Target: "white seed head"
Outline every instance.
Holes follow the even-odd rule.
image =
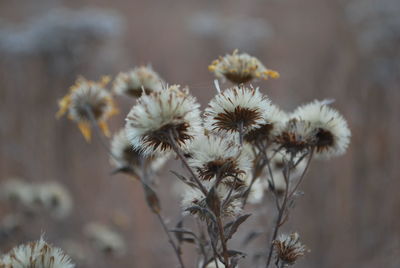
[[[293,112],[293,116],[311,123],[311,127],[315,129],[316,141],[316,157],[328,158],[341,155],[345,153],[350,141],[351,132],[346,121],[341,114],[340,114],[334,109],[328,106],[327,102],[316,100],[308,104],[299,107]]]
[[[109,253],[119,255],[123,254],[126,250],[125,242],[122,236],[118,233],[111,229],[107,226],[103,224],[94,222],[86,225],[84,229],[84,233],[97,249],[105,253]]]
[[[227,89],[221,93],[217,94],[210,102],[204,113],[205,117],[205,127],[212,131],[224,133],[233,133],[237,136],[241,130],[244,135],[249,131],[257,128],[264,122],[263,115],[267,113],[271,106],[269,99],[261,94],[258,89],[241,86],[235,86],[235,87]]]
[[[209,180],[218,175],[225,177],[237,176],[238,179],[243,181],[250,169],[250,160],[246,153],[242,151],[240,146],[229,139],[211,134],[209,135],[201,135],[197,137],[189,147],[189,151],[190,157],[188,161],[190,166],[196,171],[201,179]]]
[[[23,181],[23,180],[16,178],[12,178],[1,184],[0,189],[0,195],[2,199],[7,201],[25,206],[26,208],[33,209],[34,207],[34,192],[31,184]]]
[[[199,105],[194,97],[189,94],[188,90],[182,90],[177,86],[170,86],[160,91],[154,92],[148,95],[144,95],[138,99],[137,104],[133,106],[126,119],[126,136],[135,149],[139,150],[145,154],[158,153],[171,150],[170,138],[174,139],[178,146],[185,147],[200,131],[201,122]]]
[[[130,71],[125,73],[119,73],[115,79],[113,85],[113,90],[116,94],[121,95],[126,95],[136,97],[140,97],[144,91],[147,95],[148,94],[155,91],[159,91],[163,89],[162,85],[163,81],[157,73],[149,66],[141,66],[137,67]]]
[[[65,255],[61,249],[56,247],[53,247],[47,243],[41,238],[40,240],[16,247],[12,249],[9,253],[2,257],[2,260],[4,267],[9,268],[71,268],[76,267],[71,261],[69,256]]]
[[[251,56],[246,53],[237,54],[239,53],[236,49],[232,54],[228,54],[212,62],[212,64],[208,67],[210,71],[214,73],[216,77],[226,79],[234,83],[239,84],[248,82],[254,79],[259,79],[278,78],[279,74],[275,71],[267,69],[257,58]]]
[[[112,155],[110,158],[110,162],[117,168],[130,167],[134,170],[140,168],[140,164],[141,159],[151,166],[148,167],[154,172],[160,169],[166,162],[169,158],[170,154],[157,154],[150,157],[144,156],[141,152],[134,148],[126,136],[126,132],[125,128],[122,128],[114,135],[111,141],[111,151]]]
[[[38,184],[34,186],[35,192],[36,200],[47,210],[49,211],[51,215],[58,219],[62,219],[66,217],[70,214],[72,210],[73,204],[72,198],[68,190],[64,186],[59,183],[55,182],[47,182],[45,183]]]
[[[311,122],[303,120],[295,119],[291,119],[287,121],[277,133],[278,133],[275,138],[275,142],[289,153],[293,155],[297,155],[299,153],[303,152],[311,147],[315,142],[315,128],[313,128]]]
[[[270,104],[268,108],[262,116],[263,121],[258,127],[250,131],[244,136],[244,140],[250,143],[261,141],[273,141],[283,127],[285,123],[289,119],[287,113],[282,110],[275,105]]]

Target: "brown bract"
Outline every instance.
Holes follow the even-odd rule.
[[[185,122],[184,123],[174,124],[168,124],[163,126],[159,129],[150,133],[144,137],[144,141],[147,145],[152,147],[155,149],[160,149],[161,151],[165,151],[172,148],[170,137],[179,145],[184,144],[186,140],[190,140],[194,137],[188,133],[189,124]]]
[[[215,123],[213,123],[214,129],[216,130],[220,129],[232,132],[238,131],[242,128],[245,129],[249,126],[256,124],[257,120],[262,118],[261,112],[255,109],[251,109],[240,107],[235,107],[234,111],[230,111],[224,110],[224,113],[219,113],[215,118],[214,116]]]

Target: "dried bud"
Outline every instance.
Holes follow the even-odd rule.
[[[281,262],[288,265],[292,265],[296,262],[298,258],[304,256],[307,251],[307,249],[300,241],[300,239],[298,233],[293,233],[289,235],[285,234],[282,234],[278,239],[273,242],[276,250],[277,256]]]

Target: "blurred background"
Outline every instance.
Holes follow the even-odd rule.
[[[317,99],[331,98],[337,101],[333,104],[347,119],[353,134],[350,147],[346,155],[328,162],[314,161],[309,175],[302,188],[306,194],[297,203],[285,230],[298,231],[311,251],[296,267],[400,267],[400,170],[398,164],[400,153],[399,125],[400,105],[400,2],[396,0],[251,0],[244,1],[144,0],[84,0],[39,0],[35,1],[1,0],[0,5],[0,182],[3,186],[15,177],[30,183],[58,182],[65,187],[70,203],[63,215],[41,214],[18,216],[20,209],[3,200],[0,204],[0,252],[7,252],[13,245],[38,238],[43,233],[50,242],[65,249],[81,267],[174,267],[177,262],[157,221],[144,203],[142,190],[139,184],[122,175],[112,176],[108,156],[97,137],[90,144],[85,142],[77,127],[67,119],[56,120],[57,102],[80,75],[96,80],[104,74],[114,75],[140,64],[150,64],[169,83],[188,85],[204,107],[215,93],[212,74],[206,69],[213,59],[237,49],[257,57],[268,67],[280,72],[281,78],[256,83],[274,102],[290,111],[302,103]],[[173,178],[167,170],[177,163],[172,160],[159,179],[158,191],[162,200],[163,213],[172,227],[180,218],[179,197],[173,195]],[[265,249],[266,236],[261,236],[245,249],[248,255],[240,267],[253,267],[252,260]],[[105,226],[111,229],[109,239],[113,241],[111,246],[97,245],[97,249],[89,242],[91,235]],[[118,98],[121,113],[110,121],[112,130],[117,131],[124,123],[124,118],[133,102]],[[266,223],[255,217],[240,228],[262,230]],[[194,250],[190,245],[184,248],[188,265]],[[273,213],[260,217],[272,221]]]

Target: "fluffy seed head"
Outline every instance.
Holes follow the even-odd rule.
[[[110,161],[117,169],[124,168],[130,168],[135,174],[136,172],[134,171],[141,167],[141,161],[144,161],[146,166],[152,171],[156,171],[160,169],[165,163],[168,159],[168,154],[159,154],[152,156],[144,156],[139,150],[135,149],[126,136],[126,131],[124,127],[114,135],[111,141],[111,154]]]
[[[0,264],[5,265],[2,267],[11,268],[72,268],[76,266],[72,263],[69,256],[65,255],[60,248],[53,247],[47,243],[41,238],[40,240],[16,247],[12,249],[9,253],[2,257],[2,261],[0,261]]]
[[[75,85],[71,87],[70,91],[64,98],[59,101],[59,105],[60,109],[56,116],[60,117],[68,111],[68,118],[77,123],[86,140],[90,141],[91,133],[90,124],[95,120],[106,136],[110,135],[106,122],[108,118],[117,113],[117,110],[114,102],[112,96],[105,88],[109,81],[109,77],[105,77],[99,82],[90,81],[81,77],[77,80]]]
[[[209,135],[204,135],[197,137],[190,147],[189,150],[191,156],[188,161],[190,166],[195,170],[201,179],[208,181],[217,176],[223,178],[222,182],[228,182],[224,178],[230,178],[229,181],[233,183],[232,178],[236,176],[238,180],[236,182],[238,187],[239,185],[244,183],[244,178],[250,169],[250,160],[245,153],[244,154],[239,146],[230,140],[216,135],[211,134]]]
[[[250,88],[243,86],[235,86],[235,87],[228,89],[217,95],[211,100],[205,111],[205,126],[210,130],[218,132],[232,133],[236,135],[240,133],[244,135],[250,131],[259,127],[263,122],[263,115],[268,112],[270,105],[270,101],[260,93],[258,89]]]
[[[137,98],[141,96],[144,91],[146,95],[147,94],[156,91],[162,90],[163,81],[157,73],[149,66],[141,66],[137,67],[130,71],[125,73],[119,73],[115,79],[113,85],[113,91],[119,95],[123,95],[123,94]]]
[[[126,246],[122,236],[104,224],[93,222],[85,226],[84,231],[85,234],[97,249],[105,253],[116,254],[123,254],[126,250]]]
[[[270,103],[269,109],[266,109],[266,112],[262,115],[263,121],[257,128],[251,130],[244,136],[244,140],[250,143],[255,143],[263,141],[273,141],[274,138],[287,120],[289,116],[283,111],[276,106]]]
[[[56,218],[60,219],[64,218],[70,214],[73,206],[72,198],[68,190],[62,185],[56,182],[49,182],[45,183],[35,185],[36,198],[43,207],[50,212],[50,214]]]
[[[212,64],[207,68],[214,73],[216,77],[226,79],[236,84],[246,83],[254,79],[268,79],[269,77],[274,78],[279,78],[279,73],[275,71],[267,69],[257,58],[251,56],[246,53],[239,54],[237,49],[232,54],[228,54],[225,56],[213,61]]]
[[[327,102],[316,100],[308,104],[299,107],[294,111],[293,116],[306,121],[310,122],[312,128],[315,129],[315,144],[316,156],[327,158],[344,154],[349,144],[351,134],[346,121],[341,114],[340,114],[334,109],[328,106]]]
[[[126,135],[134,148],[146,154],[154,153],[158,153],[171,150],[171,138],[180,146],[185,147],[190,140],[199,132],[201,123],[199,105],[194,97],[190,95],[187,89],[182,90],[175,85],[139,98],[137,104],[133,106],[126,119]]]
[[[33,189],[31,184],[23,181],[23,180],[16,178],[12,178],[0,184],[0,195],[2,199],[12,203],[18,204],[24,206],[25,208],[32,209],[34,208],[34,204],[35,192]]]
[[[300,257],[304,256],[307,251],[307,249],[300,241],[300,239],[298,233],[293,233],[289,235],[285,234],[280,235],[278,239],[274,241],[275,250],[280,261],[287,265],[293,265]]]
[[[295,155],[306,150],[312,146],[315,142],[315,130],[309,121],[295,119],[291,119],[286,122],[275,138],[275,141],[278,145],[283,147],[289,153]]]

